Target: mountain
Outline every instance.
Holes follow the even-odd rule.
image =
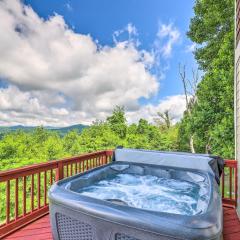
[[[80,132],[85,128],[89,126],[81,124],[75,124],[77,125],[73,125],[65,127],[55,127],[49,126],[43,127],[46,129],[50,131],[54,131],[59,133],[62,137],[63,136],[70,131],[75,130],[78,132]],[[2,134],[18,130],[21,130],[29,132],[34,130],[37,127],[35,126],[27,126],[17,125],[15,126],[11,126],[7,127],[3,126],[0,126],[0,135],[2,135]]]
[[[79,124],[75,125],[73,125],[66,127],[57,128],[47,127],[46,128],[51,131],[55,131],[59,133],[62,137],[63,136],[70,131],[74,130],[80,133],[83,129],[88,127],[87,125]]]

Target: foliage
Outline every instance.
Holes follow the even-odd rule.
[[[165,150],[178,150],[178,126],[174,125],[167,127],[154,125],[149,123],[144,119],[140,119],[138,124],[127,125],[124,109],[120,107],[116,107],[111,115],[104,121],[96,121],[89,127],[84,129],[80,132],[73,130],[69,132],[62,137],[58,132],[50,131],[41,127],[39,127],[31,131],[27,131],[19,130],[6,133],[0,142],[0,170],[5,170],[35,163],[44,162],[50,160],[58,159],[83,153],[106,149],[113,149],[119,146],[138,148]]]
[[[123,107],[117,106],[113,111],[113,115],[107,118],[107,122],[113,132],[115,132],[120,138],[124,138],[126,137],[127,125]]]
[[[234,0],[220,0],[216,1],[210,0],[197,0],[194,7],[195,15],[191,21],[190,28],[188,35],[192,41],[198,44],[198,48],[195,52],[195,57],[199,65],[203,72],[203,77],[197,88],[196,96],[197,100],[193,107],[191,117],[186,114],[182,121],[179,129],[181,138],[179,139],[181,149],[188,150],[186,139],[189,134],[193,134],[194,138],[194,146],[197,152],[209,152],[226,157],[234,157],[234,79]]]

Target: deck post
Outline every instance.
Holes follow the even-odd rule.
[[[235,122],[235,158],[237,161],[237,172],[236,170],[237,175],[236,174],[235,190],[237,190],[236,194],[239,196],[240,188],[240,178],[236,179],[238,174],[240,174],[240,0],[236,0],[235,3],[235,62],[234,83],[234,108],[235,118],[234,116]],[[238,197],[237,204],[237,210],[239,218],[240,218],[240,200]]]
[[[60,160],[60,162],[58,162],[58,166],[56,170],[56,181],[58,181],[62,179],[63,179],[64,175],[63,172],[63,164]]]

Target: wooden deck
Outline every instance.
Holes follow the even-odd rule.
[[[224,240],[240,240],[240,220],[239,220],[236,212],[234,208],[224,208],[224,218],[223,234]]]
[[[30,224],[25,227],[21,229],[20,229],[4,239],[7,240],[52,240],[51,228],[50,226],[49,215],[47,215],[43,217]]]
[[[5,238],[5,240],[52,240],[51,230],[50,225],[49,219],[49,215],[47,215],[30,224]],[[226,208],[225,206],[224,211],[224,229],[223,234],[224,240],[240,240],[240,222],[237,216],[236,212],[234,208]]]

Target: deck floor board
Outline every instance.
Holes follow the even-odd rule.
[[[50,226],[49,215],[46,215],[38,220],[13,233],[4,239],[7,240],[52,240],[51,228]],[[223,229],[224,227],[223,234],[224,240],[240,240],[240,222],[237,216],[235,209],[231,208],[226,208],[225,206],[224,211],[224,224]]]

